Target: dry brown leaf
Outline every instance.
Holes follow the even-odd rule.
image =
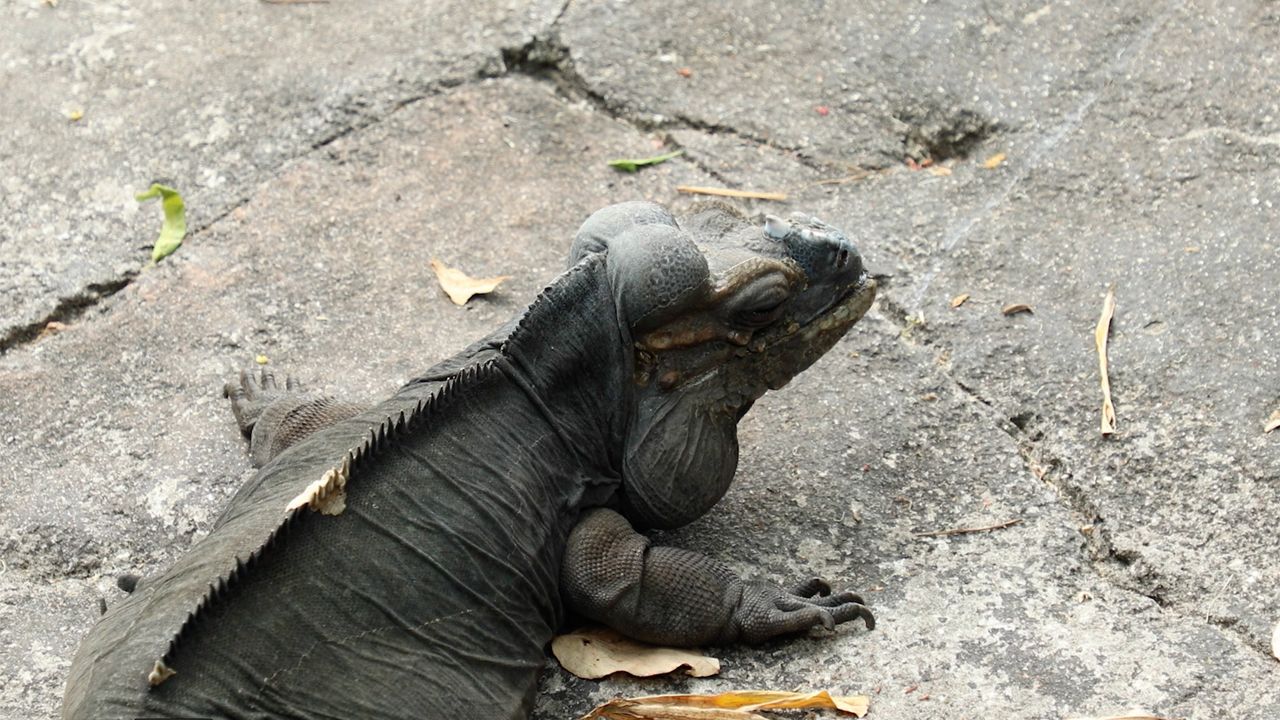
[[[950,176],[952,173],[952,169],[947,166],[934,166],[927,169],[933,176]]]
[[[777,201],[786,201],[788,197],[786,193],[765,192],[719,188],[681,185],[677,187],[677,191],[684,193],[750,199],[755,199]]]
[[[1033,314],[1033,310],[1030,305],[1023,303],[1015,303],[1013,304],[1008,304],[1002,308],[1002,314],[1007,316],[1019,313],[1024,313]]]
[[[952,298],[950,302],[950,307],[954,309],[959,307],[969,300],[971,296],[967,293],[963,293]]]
[[[432,259],[430,263],[441,287],[456,305],[463,305],[474,295],[491,293],[503,282],[512,277],[507,275],[484,278],[473,278],[461,271],[450,267],[436,259]]]
[[[983,167],[987,169],[994,169],[1001,165],[1006,160],[1007,156],[1005,153],[1001,152],[993,155],[986,159],[983,164]]]
[[[608,628],[592,627],[556,637],[552,644],[553,654],[565,669],[576,676],[587,679],[597,679],[616,672],[625,672],[635,676],[645,677],[673,672],[682,667],[687,667],[687,674],[698,678],[718,674],[721,661],[694,651],[654,646],[631,640]]]
[[[714,695],[673,695],[651,696],[615,700],[597,707],[580,720],[766,720],[763,716],[756,714],[755,710],[830,709],[860,717],[866,716],[869,708],[869,696],[835,696],[824,690],[808,693],[749,690],[722,693]]]
[[[1264,427],[1264,432],[1269,433],[1278,428],[1280,428],[1280,409],[1276,409],[1269,417]]]
[[[1100,431],[1103,436],[1115,433],[1117,422],[1115,411],[1110,392],[1109,381],[1107,351],[1107,342],[1111,321],[1115,311],[1115,289],[1113,284],[1108,289],[1104,302],[1103,309],[1095,329],[1095,342],[1099,359],[1100,377],[1100,384],[1103,396],[1103,401],[1101,409]]]

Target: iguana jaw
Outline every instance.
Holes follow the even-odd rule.
[[[748,348],[749,353],[762,356],[760,362],[767,388],[775,390],[785,386],[793,377],[806,369],[833,346],[869,309],[876,297],[877,283],[864,272],[839,300],[803,325],[791,324],[756,338]]]

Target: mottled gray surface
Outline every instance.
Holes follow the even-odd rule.
[[[120,572],[159,570],[206,528],[248,469],[220,388],[225,376],[257,355],[348,397],[375,397],[510,316],[558,271],[574,227],[595,207],[635,197],[680,205],[679,183],[790,191],[793,201],[753,209],[809,211],[849,231],[875,271],[889,275],[879,305],[829,356],[747,416],[739,482],[712,515],[665,539],[715,555],[743,571],[790,579],[816,572],[869,593],[879,628],[721,652],[725,671],[716,679],[583,682],[550,668],[538,717],[565,718],[617,694],[761,687],[870,693],[873,717],[1089,717],[1138,708],[1167,717],[1280,717],[1280,663],[1270,656],[1269,633],[1280,617],[1280,432],[1263,435],[1265,418],[1280,406],[1280,236],[1280,6],[1273,2],[1064,3],[1060,2],[736,3],[724,10],[678,2],[187,4],[18,0],[0,12],[0,462],[0,716],[53,718],[71,653]],[[194,234],[173,259],[142,273],[159,212],[130,195],[161,177],[188,197]],[[1120,432],[1100,439],[1093,330],[1107,285],[1119,298],[1110,356]],[[437,256],[475,273],[516,275],[497,294],[456,309],[437,291],[427,260]],[[664,141],[688,149],[686,157],[630,176],[609,169],[605,159],[656,153]],[[1021,524],[984,534],[925,539],[917,533],[1021,519]],[[1028,302],[1035,314],[1001,315],[1001,306]],[[909,168],[931,156],[945,170]],[[49,319],[67,328],[39,336]]]

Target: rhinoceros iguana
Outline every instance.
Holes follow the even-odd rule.
[[[768,219],[761,228],[722,204],[701,205],[678,220],[656,204],[624,202],[591,215],[573,241],[569,268],[512,322],[411,382],[389,399],[368,410],[277,384],[271,374],[245,374],[226,390],[260,472],[238,492],[212,529],[166,572],[143,580],[90,631],[73,661],[63,707],[66,720],[130,718],[520,718],[528,715],[545,650],[568,608],[641,640],[678,645],[758,641],[860,618],[871,628],[872,616],[855,593],[834,593],[816,578],[788,591],[770,582],[741,580],[718,562],[692,552],[653,545],[633,528],[676,528],[704,514],[726,492],[737,466],[736,424],[763,392],[780,387],[826,352],[868,308],[876,291],[855,248],[839,231],[812,218]]]

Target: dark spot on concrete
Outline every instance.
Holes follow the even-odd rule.
[[[918,164],[938,163],[952,159],[965,159],[981,144],[993,136],[1000,128],[997,123],[972,110],[957,108],[930,108],[919,111],[910,111],[899,114],[896,118],[906,126],[903,135],[904,157]]]

